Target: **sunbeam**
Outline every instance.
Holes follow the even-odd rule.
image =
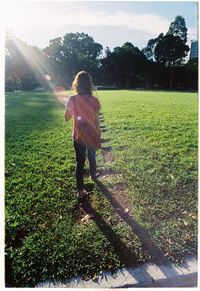
[[[28,46],[24,43],[20,41],[16,38],[15,37],[11,37],[11,39],[10,39],[24,58],[27,63],[38,80],[38,76],[43,83],[45,83],[45,87],[49,88],[53,91],[54,95],[60,103],[64,105],[66,101],[67,97],[66,89],[61,85],[57,78],[57,73],[53,67],[48,64],[47,66],[46,64],[47,62],[45,54],[40,50],[36,47],[30,46]]]

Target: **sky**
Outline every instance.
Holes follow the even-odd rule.
[[[191,39],[197,39],[197,2],[186,1],[172,1],[168,2],[164,1],[149,1],[145,2],[141,1],[64,1],[17,1],[11,2],[7,1],[5,7],[5,17],[6,27],[12,30],[15,35],[31,45],[35,45],[41,48],[48,46],[50,40],[58,37],[62,37],[67,33],[74,32],[83,32],[88,34],[93,37],[94,41],[102,44],[104,48],[108,47],[112,49],[117,46],[122,46],[127,40],[140,49],[145,47],[149,39],[157,37],[161,32],[166,33],[171,22],[179,15],[184,16],[188,30],[188,42],[190,43]]]

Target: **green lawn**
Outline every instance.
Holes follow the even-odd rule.
[[[177,253],[181,255],[188,252],[196,250],[197,234],[197,183],[198,179],[197,174],[197,131],[198,115],[197,94],[193,93],[169,92],[140,92],[136,91],[104,92],[98,92],[100,98],[108,131],[105,132],[105,136],[109,138],[112,149],[116,157],[116,162],[113,166],[123,172],[124,180],[128,183],[129,193],[137,217],[137,221],[147,228],[167,255],[173,258]]]
[[[50,93],[30,93],[6,93],[6,142],[5,177],[6,195],[5,199],[6,235],[6,280],[8,286],[33,286],[38,282],[48,279],[62,279],[77,275],[92,275],[101,270],[113,270],[125,264],[116,249],[115,242],[126,247],[134,253],[134,264],[150,259],[149,256],[142,247],[139,239],[123,221],[119,220],[109,203],[93,182],[86,178],[86,187],[92,194],[92,206],[100,221],[91,220],[87,223],[81,223],[77,211],[77,203],[74,172],[75,168],[75,160],[71,134],[71,124],[64,121],[64,109]],[[121,172],[133,207],[137,222],[147,230],[169,259],[173,260],[196,252],[197,240],[197,94],[192,93],[127,91],[99,91],[97,96],[100,100],[106,129],[102,134],[107,142],[104,146],[111,147],[115,159],[112,164],[106,165],[100,150],[97,157],[99,168]],[[118,183],[113,179],[112,184]]]

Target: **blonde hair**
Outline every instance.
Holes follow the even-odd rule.
[[[92,80],[89,74],[85,71],[80,71],[75,77],[73,82],[72,85],[73,90],[77,93],[83,95],[92,95]]]

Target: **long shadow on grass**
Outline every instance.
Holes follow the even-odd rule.
[[[121,241],[121,240],[107,223],[104,221],[99,213],[95,211],[90,202],[87,198],[83,198],[80,204],[79,203],[79,207],[83,209],[85,213],[91,215],[93,219],[99,228],[106,237],[113,247],[116,253],[119,257],[120,261],[125,267],[129,267],[136,266],[139,262],[135,253],[133,249],[129,249],[124,242]],[[148,272],[144,271],[143,274],[144,276],[145,274],[145,278],[151,281],[152,279]],[[140,275],[134,274],[134,278],[139,282],[139,281],[141,277]],[[132,275],[130,271],[129,273]],[[105,277],[107,276],[106,274]]]
[[[125,212],[124,209],[120,203],[115,199],[110,191],[106,188],[102,182],[97,179],[95,182],[99,189],[102,193],[108,200],[114,209],[123,220],[130,226],[132,230],[138,237],[144,249],[145,250],[151,255],[152,261],[158,265],[160,269],[166,277],[169,277],[171,271],[166,271],[166,268],[163,268],[163,266],[170,265],[170,263],[163,253],[160,249],[151,238],[147,230],[146,230],[136,222],[132,216],[128,213]],[[177,275],[178,275],[174,268],[173,273]]]
[[[108,224],[103,220],[101,216],[92,206],[90,202],[87,198],[83,198],[79,206],[83,209],[85,213],[90,214],[95,222],[99,228],[104,234],[108,240],[112,245],[115,251],[118,255],[121,263],[128,267],[132,266],[137,263],[137,258],[135,254],[133,249],[129,249],[124,242],[123,243],[120,239]]]

